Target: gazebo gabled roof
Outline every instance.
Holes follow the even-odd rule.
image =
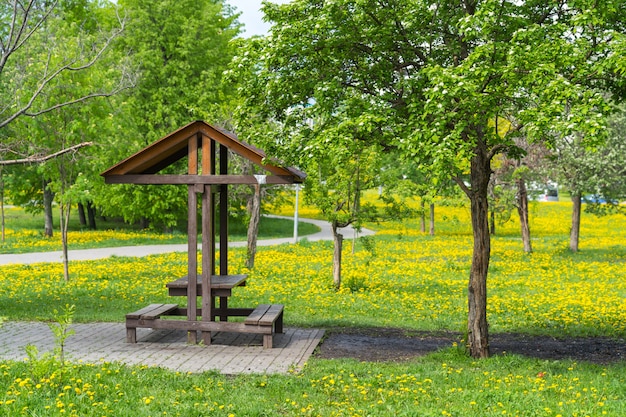
[[[217,128],[203,121],[197,120],[171,133],[110,168],[101,174],[107,183],[171,184],[214,183],[250,183],[241,179],[245,176],[227,176],[231,179],[209,180],[206,175],[197,176],[191,175],[155,175],[160,171],[181,159],[186,158],[189,153],[189,143],[195,136],[199,142],[204,136],[224,146],[235,153],[270,172],[267,183],[301,183],[306,178],[306,174],[293,167],[284,167],[267,163],[265,152],[238,139],[236,135],[225,130]],[[248,175],[246,178],[255,178]]]

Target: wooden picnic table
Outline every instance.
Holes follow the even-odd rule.
[[[237,275],[211,275],[211,285],[212,295],[217,296],[230,297],[232,294],[232,288],[239,286],[245,286],[246,284],[247,275],[243,274]],[[166,284],[170,296],[187,296],[188,282],[188,276],[186,276]],[[201,294],[202,277],[198,274],[197,281],[197,294]]]
[[[238,286],[246,286],[247,275],[242,274],[236,275],[212,275],[210,284],[212,301],[212,315],[211,320],[214,321],[216,317],[220,317],[220,321],[227,321],[229,317],[234,317],[247,316],[254,310],[253,308],[233,309],[228,309],[228,299],[232,294],[232,289]],[[186,276],[166,284],[170,296],[187,296],[188,288],[188,276]],[[202,276],[198,274],[197,281],[196,294],[201,294],[202,280]],[[219,297],[219,306],[216,302]]]
[[[191,331],[199,330],[205,333],[204,342],[210,344],[210,331],[228,331],[263,334],[263,348],[273,348],[273,334],[283,332],[283,305],[262,304],[254,308],[228,308],[228,299],[232,294],[232,289],[238,286],[245,286],[247,275],[239,274],[237,275],[211,275],[211,316],[209,321],[161,320],[168,316],[184,316],[189,317],[188,308],[180,307],[176,304],[152,304],[137,311],[126,315],[127,341],[134,344],[137,340],[136,335],[136,328],[170,329],[182,328]],[[170,296],[182,296],[187,297],[189,278],[186,276],[166,284]],[[243,322],[228,323],[229,317],[245,317]],[[201,293],[202,278],[199,274],[197,278],[197,294]],[[202,309],[196,309],[196,317],[202,317]]]

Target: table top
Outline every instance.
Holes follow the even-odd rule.
[[[245,282],[247,278],[247,274],[241,274],[237,275],[211,275],[211,289],[231,289],[237,286],[245,285]],[[166,284],[166,287],[175,289],[182,288],[186,289],[188,286],[188,277],[186,276]],[[201,284],[202,276],[198,274],[197,279],[198,284]]]

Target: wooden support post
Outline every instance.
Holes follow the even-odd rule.
[[[196,288],[197,284],[197,200],[196,187],[190,184],[188,187],[188,277],[187,300],[187,319],[190,321],[196,321],[197,292]],[[188,175],[197,175],[198,171],[198,142],[196,137],[191,137],[188,142]],[[193,344],[197,343],[197,331],[188,331],[188,343]]]
[[[214,265],[213,252],[211,248],[214,234],[213,203],[213,197],[210,185],[205,186],[202,202],[202,278],[202,321],[211,321],[214,307],[213,302],[213,298],[211,295],[211,276],[213,275]],[[202,332],[202,339],[205,345],[210,345],[211,341],[211,332]]]
[[[210,185],[205,185],[203,189],[202,208],[202,283],[201,287],[202,303],[202,321],[211,321],[213,315],[214,303],[211,294],[211,277],[214,273],[214,207],[213,195]],[[214,171],[215,151],[214,141],[204,135],[202,138],[202,175],[213,175]],[[202,334],[202,340],[205,345],[211,345],[211,332],[204,331]]]
[[[228,184],[223,184],[219,186],[220,198],[219,202],[220,212],[220,275],[228,275],[228,207]],[[220,145],[220,175],[228,175],[228,149],[225,145]]]
[[[228,275],[228,215],[229,211],[228,202],[228,184],[221,184],[219,188],[220,225],[220,275]],[[219,146],[220,156],[219,163],[220,167],[219,171],[220,175],[228,175],[228,148],[223,145]],[[228,307],[228,297],[220,297],[220,309],[226,311]],[[220,321],[227,321],[228,317],[226,316],[220,316]]]

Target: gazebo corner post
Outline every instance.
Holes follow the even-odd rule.
[[[228,219],[229,215],[228,190],[228,184],[219,184],[220,230],[220,275],[228,275]],[[225,145],[220,145],[220,175],[228,175],[228,168],[229,156],[228,149]]]
[[[217,203],[219,206],[219,222],[220,226],[219,241],[220,254],[219,259],[219,267],[220,275],[229,275],[228,264],[229,251],[228,244],[228,219],[229,215],[228,192],[228,184],[222,184],[218,186],[219,195],[219,199]],[[219,171],[220,175],[228,175],[228,170],[229,153],[227,146],[219,145]],[[220,297],[220,309],[223,313],[220,317],[220,321],[228,321],[228,297]]]
[[[197,234],[197,209],[198,205],[197,196],[197,186],[190,184],[188,187],[188,276],[187,289],[187,320],[191,322],[197,321],[197,281],[198,283],[197,253],[198,249],[197,244],[198,239]],[[198,175],[198,136],[189,138],[187,143],[188,159],[188,175]],[[188,344],[197,344],[197,330],[188,330]]]
[[[211,185],[203,185],[202,208],[202,212],[201,216],[202,222],[202,282],[201,286],[202,314],[202,321],[213,321],[214,299],[212,295],[211,280],[214,273],[214,258],[215,254],[214,241],[214,203],[212,189]],[[214,175],[215,159],[215,142],[208,137],[199,135],[198,139],[201,140],[202,166],[202,175],[207,176]],[[211,331],[202,331],[202,342],[207,346],[211,344]]]
[[[194,185],[188,185],[188,260],[187,305],[187,321],[197,321],[197,229],[197,199],[196,190]],[[197,332],[194,330],[188,330],[188,344],[197,344]]]
[[[213,321],[214,299],[212,295],[211,282],[212,275],[214,274],[214,253],[213,248],[214,222],[213,197],[210,185],[205,185],[202,201],[202,283],[201,287],[202,307],[202,321]],[[211,331],[202,331],[202,340],[205,345],[211,345]]]

